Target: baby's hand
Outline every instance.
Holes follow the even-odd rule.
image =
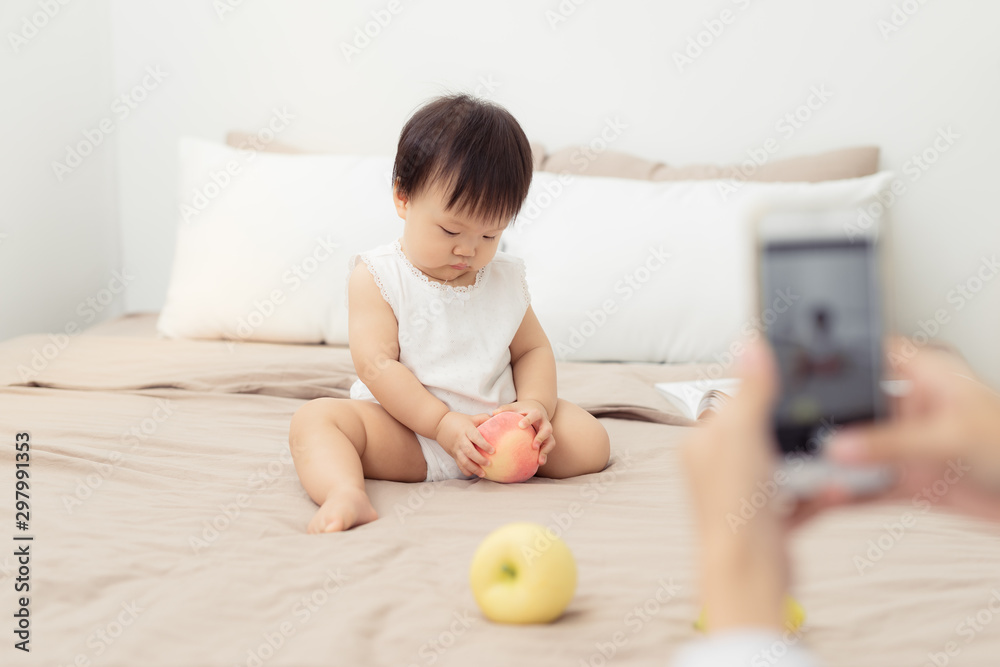
[[[493,411],[492,416],[505,411],[513,411],[525,416],[520,423],[522,428],[529,424],[533,425],[536,431],[536,436],[532,444],[533,448],[539,449],[538,466],[545,464],[548,454],[555,445],[555,441],[552,435],[553,431],[546,409],[541,403],[532,399],[528,399],[500,406]]]
[[[486,474],[483,468],[489,465],[489,460],[484,453],[492,455],[495,451],[478,430],[478,426],[489,419],[490,415],[484,414],[473,416],[450,411],[440,420],[436,430],[435,439],[455,460],[463,474],[482,477]]]

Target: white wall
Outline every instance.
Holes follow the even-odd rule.
[[[121,266],[117,204],[115,133],[100,134],[100,123],[103,118],[117,119],[111,108],[114,101],[109,0],[50,5],[51,18],[35,0],[5,0],[0,5],[0,85],[3,96],[0,106],[0,126],[4,131],[4,149],[0,153],[0,340],[28,332],[72,332],[123,311],[124,293],[113,272]],[[57,173],[52,163],[65,163],[68,149],[86,140],[83,132],[92,129],[103,141],[72,170]]]
[[[296,118],[279,139],[299,146],[358,153],[392,154],[399,129],[409,114],[429,97],[452,89],[479,90],[506,106],[519,118],[529,136],[552,149],[592,141],[610,118],[628,124],[612,148],[674,163],[739,161],[772,136],[781,142],[776,158],[860,144],[877,144],[883,148],[882,168],[902,170],[911,156],[932,146],[940,128],[952,128],[960,137],[918,180],[902,173],[908,190],[893,209],[896,220],[897,327],[906,334],[943,308],[949,318],[939,335],[956,343],[994,384],[1000,385],[1000,368],[992,347],[1000,337],[1000,280],[991,281],[958,311],[954,288],[974,275],[983,257],[1000,250],[1000,234],[992,193],[1000,136],[995,119],[1000,117],[1000,4],[987,0],[920,3],[916,0],[848,0],[829,4],[795,0],[721,0],[715,3],[596,2],[516,0],[489,4],[447,0],[342,2],[241,0],[152,2],[112,0],[115,69],[113,94],[132,89],[150,66],[168,74],[116,133],[119,202],[124,268],[136,277],[126,294],[128,311],[160,309],[168,282],[177,213],[175,185],[176,140],[183,134],[221,140],[229,129],[258,130],[266,125],[276,107],[289,110]],[[732,20],[693,63],[680,71],[673,58],[725,8]],[[339,49],[376,13],[392,6],[402,8],[350,63]],[[833,94],[790,138],[779,132],[775,124],[806,101],[816,85]],[[903,4],[916,11],[892,34],[883,35],[878,25]],[[77,130],[88,117],[63,112],[58,122]],[[553,27],[549,18],[563,6],[573,13]],[[236,8],[221,15],[214,9],[228,1]]]

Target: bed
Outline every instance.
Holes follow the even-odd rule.
[[[346,346],[166,339],[157,335],[155,312],[114,319],[70,337],[40,333],[0,342],[0,419],[3,429],[3,517],[8,536],[30,534],[30,654],[11,648],[17,565],[10,545],[0,559],[6,639],[4,665],[242,665],[664,665],[678,645],[697,636],[696,557],[684,480],[678,465],[678,445],[693,426],[653,389],[653,382],[696,378],[704,364],[558,362],[559,395],[596,414],[611,435],[612,461],[602,473],[564,480],[533,479],[516,486],[478,480],[420,484],[367,481],[379,520],[344,533],[312,536],[304,530],[316,507],[301,488],[287,450],[288,420],[305,401],[322,396],[346,397],[355,373]],[[996,665],[1000,634],[1000,526],[906,504],[847,509],[823,515],[797,533],[793,547],[797,568],[794,593],[808,613],[800,640],[829,665],[925,665],[944,658],[954,665]],[[507,626],[490,623],[478,612],[467,582],[470,557],[485,535],[504,523],[524,520],[548,525],[568,543],[579,566],[578,592],[563,617],[548,626]],[[30,531],[14,529],[14,436],[30,433]],[[899,529],[905,511],[917,517],[914,524]]]

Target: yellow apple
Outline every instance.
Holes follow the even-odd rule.
[[[480,545],[473,556],[470,569],[470,586],[477,603],[485,616],[495,622],[519,624],[548,623],[559,617],[573,598],[577,577],[575,560],[567,545],[544,526],[528,522],[518,522],[505,525],[491,532]]]

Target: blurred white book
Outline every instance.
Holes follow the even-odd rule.
[[[655,383],[654,387],[659,391],[678,408],[683,416],[693,420],[701,419],[720,409],[732,397],[738,393],[741,381],[737,378],[721,378],[714,380],[698,380],[675,382]],[[883,380],[880,384],[884,394],[896,397],[904,395],[910,390],[910,382],[906,380]]]
[[[696,421],[709,413],[719,410],[730,398],[738,393],[740,380],[736,378],[721,378],[714,380],[700,380],[673,382],[655,383],[654,387],[659,391],[678,408],[683,416]]]

